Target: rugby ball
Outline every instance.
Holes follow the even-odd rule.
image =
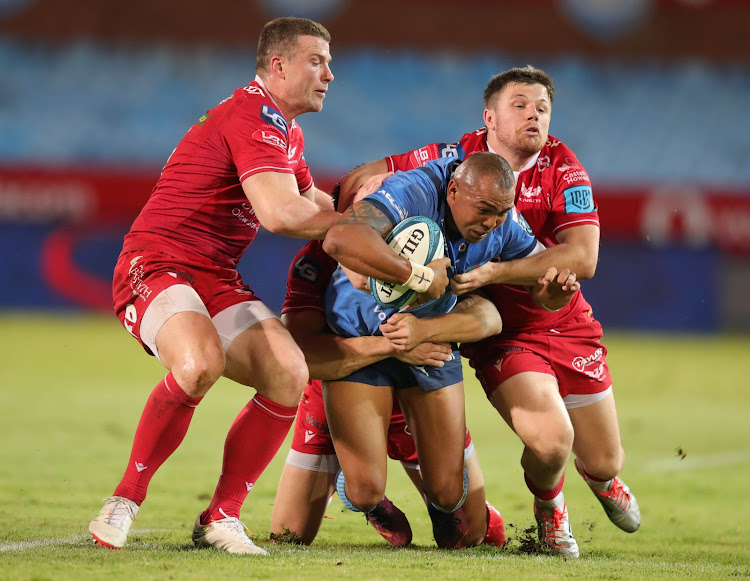
[[[444,256],[444,237],[437,223],[428,217],[420,216],[413,216],[396,225],[385,241],[395,253],[421,265],[425,265]],[[392,309],[397,309],[410,305],[417,297],[417,292],[403,285],[374,279],[370,279],[370,292],[380,306]]]

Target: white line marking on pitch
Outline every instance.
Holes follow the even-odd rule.
[[[0,544],[0,552],[17,551],[23,551],[41,547],[74,544],[91,539],[89,535],[77,535],[67,537],[42,539],[3,544]],[[146,534],[162,532],[168,532],[168,529],[135,529],[131,534]]]
[[[746,450],[739,450],[713,455],[691,455],[688,453],[684,459],[675,458],[655,460],[644,463],[641,469],[642,472],[653,473],[684,471],[700,470],[746,463],[750,463],[750,451]]]

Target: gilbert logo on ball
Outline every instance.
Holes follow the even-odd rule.
[[[390,248],[399,255],[417,264],[424,265],[444,256],[444,237],[437,223],[428,217],[420,216],[413,216],[396,225],[386,240]],[[370,291],[378,304],[385,308],[396,309],[407,306],[417,299],[417,292],[403,285],[374,279],[370,279]]]

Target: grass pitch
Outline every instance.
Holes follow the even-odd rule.
[[[200,405],[184,443],[156,476],[127,546],[122,552],[97,549],[88,540],[87,525],[120,478],[140,412],[149,392],[165,373],[158,362],[144,354],[113,317],[1,314],[0,320],[2,408],[0,467],[0,579],[199,579],[214,578],[299,579],[327,578],[348,579],[542,579],[565,578],[612,579],[750,578],[750,426],[749,337],[669,336],[609,334],[605,339],[614,380],[622,435],[628,458],[623,477],[639,499],[643,520],[641,530],[629,536],[610,524],[599,505],[570,464],[565,489],[573,529],[582,552],[578,561],[524,553],[521,546],[533,525],[530,496],[524,485],[519,463],[521,445],[485,399],[469,369],[466,375],[468,421],[485,475],[488,498],[503,512],[511,541],[503,551],[485,546],[456,552],[437,551],[424,505],[396,462],[390,465],[388,496],[407,512],[415,534],[412,548],[394,550],[357,514],[347,512],[335,498],[317,541],[310,547],[272,546],[268,540],[272,502],[288,442],[249,495],[242,514],[258,544],[270,550],[269,558],[251,558],[193,549],[189,536],[195,516],[206,506],[219,474],[224,436],[235,415],[254,393],[223,379]]]

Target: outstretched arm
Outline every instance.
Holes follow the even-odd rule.
[[[336,380],[373,363],[395,356],[410,364],[440,366],[450,359],[451,353],[450,346],[431,342],[426,342],[406,352],[397,349],[383,336],[369,336],[346,338],[331,333],[327,326],[323,312],[313,309],[286,312],[281,319],[305,355],[311,378],[325,380]]]
[[[322,208],[319,204],[317,191],[310,195],[315,201],[300,194],[295,177],[290,174],[274,172],[262,172],[246,178],[242,183],[243,190],[261,224],[271,232],[295,238],[322,239],[331,226],[341,218],[340,214],[332,209]]]
[[[354,169],[340,180],[340,189],[339,208],[343,210],[351,205],[356,194],[368,179],[378,174],[384,174],[389,170],[385,159],[375,161],[371,162]]]
[[[465,297],[450,313],[422,318],[418,318],[404,312],[396,313],[380,326],[380,330],[396,349],[412,349],[415,345],[425,341],[440,342],[473,342],[501,332],[502,328],[501,316],[493,303],[480,295],[475,294]]]
[[[598,260],[599,242],[599,226],[587,224],[566,229],[557,236],[559,244],[522,259],[517,260],[487,263],[467,273],[455,276],[451,282],[451,289],[458,295],[467,293],[489,284],[510,284],[531,286],[544,276],[550,267],[555,267],[560,271],[567,270],[576,274],[577,280],[587,280],[593,277]]]

